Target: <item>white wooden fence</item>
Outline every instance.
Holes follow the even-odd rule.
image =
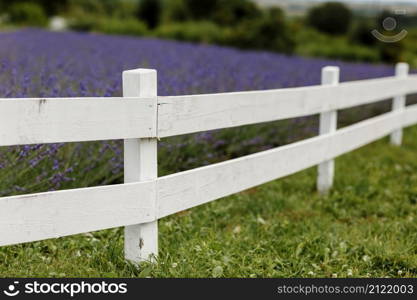
[[[334,169],[333,158],[390,134],[392,143],[400,146],[403,128],[417,123],[417,105],[405,106],[405,95],[417,92],[417,75],[408,75],[408,64],[397,64],[397,75],[393,77],[344,83],[339,83],[339,68],[327,67],[323,69],[321,86],[258,91],[187,96],[157,97],[156,71],[143,69],[126,71],[123,75],[123,98],[14,99],[0,99],[0,146],[42,143],[125,139],[125,184],[49,192],[0,198],[0,246],[53,238],[116,227],[125,226],[125,253],[127,259],[136,262],[155,258],[158,251],[158,236],[157,219],[224,197],[319,164],[318,190],[324,193],[332,186]],[[157,177],[157,142],[159,138],[304,116],[320,113],[320,135],[299,142],[235,159],[163,177]],[[337,110],[379,101],[393,97],[393,111],[337,130]]]

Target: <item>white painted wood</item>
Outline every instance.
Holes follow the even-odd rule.
[[[334,174],[334,159],[326,161],[318,165],[317,188],[320,193],[325,194],[327,193],[333,184]],[[337,129],[337,110],[332,110],[330,111],[321,113],[319,119],[319,135],[334,133]],[[322,85],[338,86],[339,82],[340,74],[340,69],[337,67],[333,67],[329,66],[322,69]],[[334,99],[335,102],[338,99]]]
[[[397,95],[393,100],[392,105],[392,109],[393,111],[398,110],[403,110],[406,104],[406,94],[401,94],[403,95]],[[396,75],[397,77],[402,79],[407,78],[409,71],[409,65],[406,63],[398,63],[396,66]],[[402,136],[403,132],[401,128],[399,128],[393,132],[390,137],[391,144],[395,145],[400,146],[402,142]]]
[[[200,95],[158,97],[159,110],[158,115],[158,134],[160,138],[203,131],[272,121],[309,115],[361,105],[394,97],[398,95],[417,92],[417,76],[414,75],[404,79],[392,77],[342,83],[337,86],[318,86],[272,90]]]
[[[125,248],[126,258],[135,263],[145,260],[153,260],[158,250],[158,234],[157,219],[202,204],[215,200],[319,164],[324,165],[322,184],[330,187],[333,167],[327,163],[340,155],[358,148],[387,135],[393,134],[392,140],[396,145],[401,143],[400,129],[417,123],[417,105],[404,107],[404,95],[417,92],[417,75],[406,76],[405,65],[398,65],[397,77],[337,84],[336,68],[323,71],[323,86],[291,89],[207,95],[169,97],[157,97],[157,84],[156,71],[141,69],[123,72],[123,98],[4,99],[0,99],[0,146],[20,144],[79,141],[125,138],[125,184],[0,198],[0,246],[52,238],[121,226],[125,226]],[[157,135],[161,137],[207,130],[269,121],[312,114],[322,113],[319,136],[289,145],[197,169],[157,178]],[[336,131],[336,110],[372,102],[396,96],[391,112]]]
[[[154,200],[155,196],[155,181],[137,183],[77,189],[0,198],[0,246],[34,241],[111,228],[144,222],[149,222],[155,218]]]
[[[399,126],[406,127],[417,123],[417,105],[413,105],[402,111],[391,112],[339,130],[335,133],[320,136],[289,145],[217,164],[147,181],[100,187],[87,188],[0,198],[0,246],[39,240],[128,225],[133,225],[132,230],[139,229],[138,234],[142,233],[141,228],[134,224],[152,221],[166,216],[246,189],[297,172],[355,149],[391,133],[393,129]],[[156,213],[155,209],[156,192],[159,199]]]
[[[5,146],[27,144],[65,142],[103,140],[145,137],[156,137],[156,110],[155,99],[147,98],[133,98],[128,101],[119,101],[123,98],[49,98],[47,99],[0,99],[0,146]]]
[[[157,179],[157,138],[149,138],[147,139],[126,139],[124,142],[124,161],[125,165],[124,174],[124,182],[136,182],[146,180]],[[136,224],[125,227],[125,255],[126,259],[132,262],[137,263],[148,260],[154,261],[158,251],[158,224],[156,218],[155,221],[141,224]],[[136,69],[123,72],[123,95],[127,97],[157,97],[157,74],[155,70],[141,69]],[[156,204],[156,196],[153,201],[154,207]],[[130,102],[129,98],[124,102]],[[154,104],[156,105],[156,99]]]
[[[157,183],[157,196],[158,200],[157,215],[160,218],[239,192],[250,188],[297,172],[329,160],[370,143],[387,135],[400,125],[407,126],[417,122],[417,105],[404,112],[391,112],[356,124],[339,130],[334,133],[326,134],[274,149],[212,165],[158,178]]]
[[[406,108],[403,112],[402,122],[402,126],[403,128],[411,126],[417,124],[417,104],[412,105],[406,107]]]

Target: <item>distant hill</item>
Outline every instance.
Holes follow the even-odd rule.
[[[417,14],[417,0],[335,0],[344,3],[353,9],[357,14],[366,15],[373,15],[378,13],[382,10],[387,9],[393,11],[399,10],[404,11],[408,14]],[[326,1],[324,0],[252,0],[262,6],[278,6],[284,9],[289,15],[303,15],[310,7]]]

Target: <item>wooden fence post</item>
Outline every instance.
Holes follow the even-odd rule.
[[[124,139],[124,182],[127,183],[153,179],[157,178],[157,138],[143,138],[141,139]],[[154,261],[158,251],[158,223],[155,221],[148,223],[126,226],[124,232],[125,244],[125,258],[130,261],[136,263],[143,261]],[[156,70],[146,69],[137,69],[123,72],[123,97],[155,97],[155,105],[157,105],[156,97],[157,95],[157,74]],[[138,195],[138,202],[141,196]]]
[[[406,95],[399,95],[393,99],[392,106],[392,111],[401,110],[405,109],[406,101]],[[396,72],[396,77],[401,78],[405,78],[408,76],[409,72],[409,65],[406,63],[398,63],[396,66],[395,74]],[[402,142],[402,137],[403,133],[402,128],[399,128],[392,133],[390,137],[391,144],[395,145],[400,146]]]
[[[326,194],[331,187],[333,183],[334,173],[334,160],[330,160],[319,164],[318,169],[317,188],[320,193]],[[320,114],[320,118],[319,133],[321,135],[335,132],[337,129],[337,110],[325,112]],[[339,85],[339,76],[340,72],[339,67],[328,66],[322,69],[322,77],[321,79],[322,85]]]

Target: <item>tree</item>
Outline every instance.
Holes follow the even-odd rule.
[[[15,3],[10,6],[8,10],[10,21],[15,24],[21,25],[34,26],[44,26],[47,24],[48,20],[42,7],[36,3],[28,2],[23,2],[19,3]]]
[[[378,47],[379,45],[379,52],[382,60],[389,63],[397,63],[404,60],[403,54],[404,50],[404,45],[403,41],[399,41],[395,43],[389,43],[379,42]]]
[[[360,20],[362,21],[357,22],[350,32],[349,37],[352,42],[367,46],[374,46],[377,42],[378,40],[373,36],[372,31],[377,27],[372,22],[368,22],[364,20]]]
[[[189,14],[191,18],[196,20],[207,19],[211,19],[215,12],[218,6],[218,0],[185,0],[185,4],[187,8]]]
[[[245,21],[238,25],[229,40],[232,45],[242,48],[268,50],[290,54],[293,53],[295,46],[295,41],[287,24],[282,10],[278,8],[272,8],[265,11],[260,18]]]
[[[183,22],[189,19],[188,11],[186,6],[184,2],[184,0],[168,0],[164,2],[163,17],[164,21],[171,22]]]
[[[138,17],[148,25],[148,27],[152,29],[158,26],[160,22],[162,11],[162,7],[161,0],[141,0],[138,7]]]
[[[213,21],[219,25],[228,26],[232,26],[237,24],[245,20],[256,18],[261,16],[262,12],[254,2],[247,0],[217,0],[217,5],[215,11],[213,15]]]
[[[56,14],[63,10],[67,5],[68,4],[68,0],[53,1],[47,0],[27,0],[23,1],[19,0],[0,0],[0,9],[7,11],[8,11],[10,7],[14,6],[16,4],[29,3],[41,6],[43,11],[49,16],[55,15]]]
[[[344,34],[348,31],[352,21],[352,13],[348,7],[341,3],[335,2],[328,2],[321,5],[316,6],[310,9],[307,16],[307,20],[310,25],[320,31],[333,35]]]

